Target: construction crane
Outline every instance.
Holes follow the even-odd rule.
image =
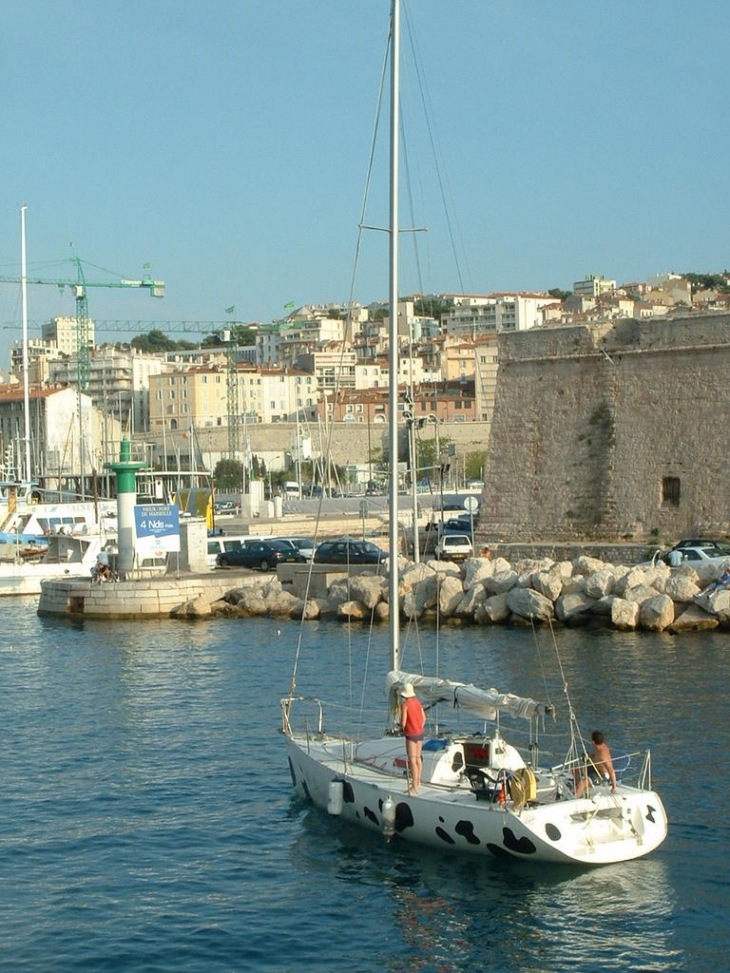
[[[87,293],[88,287],[127,288],[147,288],[152,296],[160,298],[164,296],[164,282],[150,277],[138,280],[122,279],[111,281],[87,281],[84,274],[82,260],[74,256],[70,261],[76,266],[76,280],[29,277],[0,277],[0,282],[23,284],[56,285],[62,292],[67,287],[71,288],[75,296],[76,308],[77,382],[79,434],[79,467],[81,494],[83,500],[85,493],[83,419],[81,396],[90,392],[91,378],[88,300]]]
[[[241,416],[239,402],[239,392],[237,366],[234,348],[234,337],[231,329],[226,329],[223,333],[223,341],[226,346],[227,360],[227,410],[228,432],[228,446],[229,458],[233,460],[237,459],[240,446],[240,422]]]
[[[86,280],[81,259],[74,256],[70,261],[76,266],[76,280],[38,278],[29,276],[25,278],[26,284],[55,285],[62,291],[68,286],[74,293],[76,305],[77,382],[77,386],[80,392],[88,393],[90,388],[90,366],[89,319],[87,289],[93,287],[118,288],[147,288],[153,297],[163,298],[165,282],[148,277],[141,279],[122,279],[111,281],[100,281]],[[20,284],[24,281],[21,277],[12,277],[0,276],[0,282]]]

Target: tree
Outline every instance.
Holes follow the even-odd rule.
[[[139,351],[150,353],[172,351],[178,349],[178,343],[166,336],[163,332],[158,329],[153,329],[145,335],[138,335],[130,341],[131,346]]]
[[[201,347],[207,348],[224,346],[237,347],[253,346],[256,342],[257,326],[255,325],[231,324],[230,328],[224,329],[230,333],[230,338],[224,342],[224,330],[220,330],[206,335],[201,343]]]
[[[219,460],[214,469],[213,476],[216,489],[226,492],[235,492],[241,489],[243,481],[243,468],[242,463],[238,460],[228,458]]]
[[[480,451],[467,453],[465,460],[465,476],[467,480],[479,480],[483,478],[483,472],[487,454],[485,449]]]
[[[727,272],[721,274],[699,273],[687,273],[683,275],[692,285],[693,291],[716,290],[722,293],[727,293],[730,289]]]
[[[443,299],[436,296],[425,296],[414,301],[414,313],[421,317],[429,317],[440,321],[443,315],[453,310],[454,305],[452,300]]]
[[[558,300],[563,301],[571,295],[570,291],[561,290],[560,288],[553,288],[547,291],[548,295]]]

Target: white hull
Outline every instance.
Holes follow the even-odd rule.
[[[94,562],[93,558],[89,568],[82,564],[60,565],[40,564],[0,564],[0,596],[37,595],[41,594],[41,582],[48,580],[63,580],[75,577],[82,577],[84,581],[89,581]]]
[[[0,597],[22,595],[40,595],[42,581],[62,580],[79,577],[86,581],[91,580],[92,572],[104,545],[104,537],[100,534],[88,534],[76,537],[58,534],[48,537],[48,549],[41,560],[25,561],[0,561]]]
[[[505,856],[530,861],[598,865],[630,860],[649,854],[665,839],[668,824],[662,803],[656,792],[620,785],[614,795],[606,785],[591,789],[590,796],[577,799],[567,789],[560,798],[560,783],[553,774],[552,783],[540,777],[542,797],[518,807],[509,799],[502,805],[496,800],[480,799],[464,775],[453,774],[451,782],[425,782],[431,776],[428,755],[424,751],[424,781],[418,795],[410,795],[404,769],[399,775],[382,769],[387,762],[381,758],[386,750],[404,756],[404,740],[389,736],[366,746],[364,751],[351,741],[336,737],[287,734],[288,757],[295,789],[300,796],[310,799],[320,808],[333,810],[331,784],[343,800],[334,802],[334,810],[344,820],[384,834],[388,830],[382,806],[390,797],[395,804],[394,834],[410,842],[476,855]],[[403,760],[391,761],[396,770]]]

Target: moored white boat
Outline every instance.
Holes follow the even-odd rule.
[[[652,790],[650,753],[615,760],[616,786],[602,780],[591,781],[591,764],[582,742],[570,703],[569,737],[562,760],[545,766],[540,760],[538,744],[540,722],[553,715],[552,704],[400,670],[399,624],[401,596],[398,565],[398,387],[392,376],[398,375],[398,234],[399,38],[400,0],[391,0],[391,103],[390,288],[389,409],[390,513],[389,610],[390,670],[386,678],[390,720],[381,737],[369,740],[325,731],[323,704],[296,696],[294,690],[282,702],[283,728],[293,783],[297,793],[332,815],[383,835],[472,855],[496,855],[531,861],[599,865],[630,860],[651,853],[667,836],[667,817],[660,797]],[[414,793],[409,782],[405,745],[398,723],[397,692],[410,683],[433,719],[438,704],[473,715],[480,729],[472,733],[438,733],[424,741],[421,786]],[[502,737],[502,722],[508,719],[530,722],[530,743],[524,754]],[[588,779],[585,790],[577,797],[576,782]]]
[[[42,581],[73,577],[90,578],[100,553],[114,549],[116,544],[116,501],[72,501],[45,503],[36,501],[19,490],[10,508],[0,506],[2,517],[2,531],[0,535],[0,596],[40,594]]]
[[[311,712],[306,700],[284,700],[284,723],[291,774],[296,791],[333,815],[391,837],[473,855],[505,856],[530,861],[599,865],[629,860],[648,854],[664,840],[667,832],[667,817],[660,797],[652,790],[650,753],[625,755],[615,761],[618,781],[614,794],[608,780],[600,780],[577,799],[574,793],[576,774],[586,757],[568,759],[555,766],[541,766],[535,759],[538,750],[534,746],[526,757],[504,739],[499,721],[510,712],[536,724],[551,714],[551,706],[522,698],[402,672],[389,673],[386,690],[392,695],[408,681],[430,707],[437,700],[481,715],[491,709],[494,726],[489,733],[448,733],[432,737],[424,742],[422,782],[417,795],[410,792],[403,738],[392,728],[379,739],[367,741],[322,732],[319,715],[302,733],[293,729],[291,722],[295,704]]]
[[[48,535],[44,554],[38,559],[30,559],[19,553],[27,548],[18,549],[18,556],[13,560],[0,560],[0,596],[27,595],[38,595],[41,591],[41,583],[46,580],[56,580],[74,577],[81,577],[88,581],[100,555],[105,551],[113,550],[116,545],[116,535],[97,528],[75,534],[59,532]]]

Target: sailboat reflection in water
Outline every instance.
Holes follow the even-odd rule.
[[[380,738],[367,740],[325,732],[322,703],[294,696],[294,690],[282,702],[283,726],[295,791],[335,816],[393,838],[475,855],[507,856],[517,859],[597,865],[634,859],[653,851],[667,836],[667,819],[662,802],[651,786],[651,761],[649,752],[615,760],[617,783],[614,793],[610,782],[590,783],[579,798],[574,791],[576,779],[591,779],[589,759],[570,704],[570,735],[563,760],[557,765],[542,766],[538,743],[542,722],[555,716],[552,704],[459,682],[402,670],[399,645],[398,484],[398,333],[398,185],[400,0],[392,0],[390,41],[391,97],[390,205],[389,464],[389,616],[390,670],[384,680],[391,721]],[[410,683],[435,726],[439,705],[473,718],[478,728],[473,733],[439,732],[424,740],[422,780],[418,793],[411,793],[405,750],[399,723],[399,693]],[[510,720],[530,727],[530,744],[523,753],[503,736],[502,723]],[[295,715],[303,717],[300,730]]]

